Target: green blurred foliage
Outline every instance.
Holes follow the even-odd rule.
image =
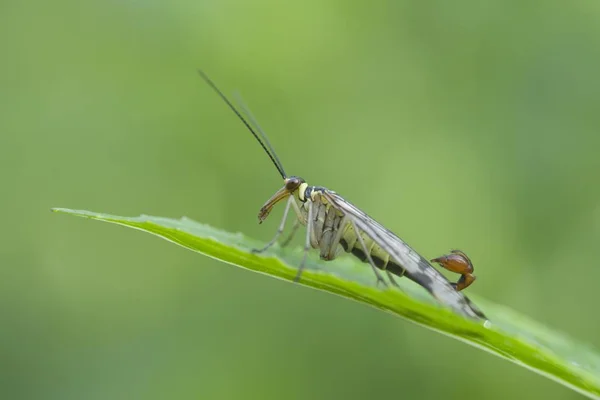
[[[598,110],[600,91],[600,8],[596,2],[522,1],[393,2],[301,1],[60,1],[56,2],[3,0],[0,4],[0,157],[3,219],[0,250],[1,387],[4,399],[360,398],[375,397],[489,399],[520,398],[567,399],[581,396],[532,373],[460,343],[351,302],[223,265],[146,235],[49,213],[50,206],[74,207],[125,215],[148,214],[191,218],[268,241],[276,228],[281,209],[260,227],[255,217],[259,207],[282,183],[274,168],[241,124],[200,79],[194,70],[201,66],[228,94],[238,89],[268,133],[288,172],[338,191],[430,257],[460,247],[475,261],[478,280],[469,291],[514,308],[599,348],[600,321],[597,317],[599,269],[595,264],[600,236],[600,114]],[[234,289],[238,297],[224,296],[223,288]]]

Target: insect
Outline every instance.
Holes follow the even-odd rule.
[[[276,233],[263,249],[253,250],[257,253],[263,252],[275,244],[283,232],[290,209],[297,215],[288,242],[297,230],[300,224],[306,227],[303,259],[296,274],[295,281],[299,281],[306,262],[308,251],[312,248],[319,250],[321,259],[333,261],[343,250],[352,254],[362,261],[370,264],[379,285],[389,286],[380,271],[384,271],[392,284],[397,286],[394,276],[408,278],[426,289],[433,297],[459,314],[476,319],[486,317],[469,299],[460,292],[474,281],[473,266],[466,254],[458,250],[453,250],[450,254],[430,260],[449,270],[461,274],[457,283],[452,283],[437,270],[423,257],[398,237],[334,191],[318,186],[310,186],[300,177],[287,175],[266,135],[249,110],[240,102],[240,112],[205,73],[199,70],[199,74],[237,116],[259,143],[277,169],[284,181],[284,186],[275,193],[261,208],[258,215],[259,223],[263,222],[277,203],[285,202],[283,217]]]

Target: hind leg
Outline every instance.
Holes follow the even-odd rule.
[[[354,230],[356,232],[357,238],[361,246],[366,258],[371,266],[377,280],[376,282],[377,286],[380,282],[386,288],[388,285],[379,272],[377,267],[373,260],[365,243],[354,221],[350,220]]]
[[[386,270],[387,275],[390,281],[394,287],[399,288],[400,288],[400,286],[395,279],[392,273]]]

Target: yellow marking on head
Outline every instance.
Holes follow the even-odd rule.
[[[307,183],[303,183],[299,186],[298,191],[299,191],[298,194],[299,199],[304,202],[305,200],[304,195],[305,191],[308,186],[308,184]]]

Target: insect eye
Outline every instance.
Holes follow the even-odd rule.
[[[286,189],[290,191],[292,191],[296,189],[300,184],[299,179],[295,177],[291,177],[293,178],[289,178],[286,183]]]

